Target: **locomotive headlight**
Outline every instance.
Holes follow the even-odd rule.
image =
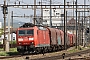
[[[23,39],[22,38],[18,38],[18,41],[23,41]]]
[[[34,42],[31,43],[34,44]]]
[[[29,38],[29,40],[34,40],[34,38]]]

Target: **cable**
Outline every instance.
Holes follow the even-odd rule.
[[[16,10],[22,14],[22,12],[17,9]]]
[[[19,0],[15,0],[15,1],[8,1],[8,3],[14,3],[15,5],[15,2],[18,2],[16,1],[20,2],[21,2],[28,5],[28,4],[24,2]]]
[[[15,1],[21,2],[28,5],[27,3],[23,2],[23,0],[22,1],[18,0]]]
[[[17,15],[21,15],[23,14],[13,13]]]
[[[22,13],[17,15],[25,14],[24,13],[15,8],[14,9],[16,10],[20,13]],[[16,14],[16,13],[15,12],[15,14]]]

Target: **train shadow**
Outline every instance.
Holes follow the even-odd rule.
[[[38,54],[34,53],[31,53],[33,52],[27,53],[28,52],[24,53],[14,52],[7,52],[8,56],[20,56],[31,55],[37,55],[42,53],[36,53]]]
[[[34,52],[26,53],[28,52],[24,53],[14,52],[8,52],[5,54],[8,54],[8,56],[22,56],[29,55],[33,55],[44,54],[42,55],[46,54],[46,52],[44,53],[32,53]],[[49,52],[47,53],[51,53],[53,52]]]

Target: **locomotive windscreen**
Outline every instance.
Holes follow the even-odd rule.
[[[19,30],[19,34],[17,35],[21,36],[28,35],[33,35],[34,34],[34,30]]]

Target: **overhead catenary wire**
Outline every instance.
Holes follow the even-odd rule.
[[[8,2],[11,3],[16,4],[14,3],[19,4],[20,3],[21,4],[27,4],[27,5],[29,4],[19,0],[11,1],[9,0]],[[17,1],[18,3],[16,3]]]

